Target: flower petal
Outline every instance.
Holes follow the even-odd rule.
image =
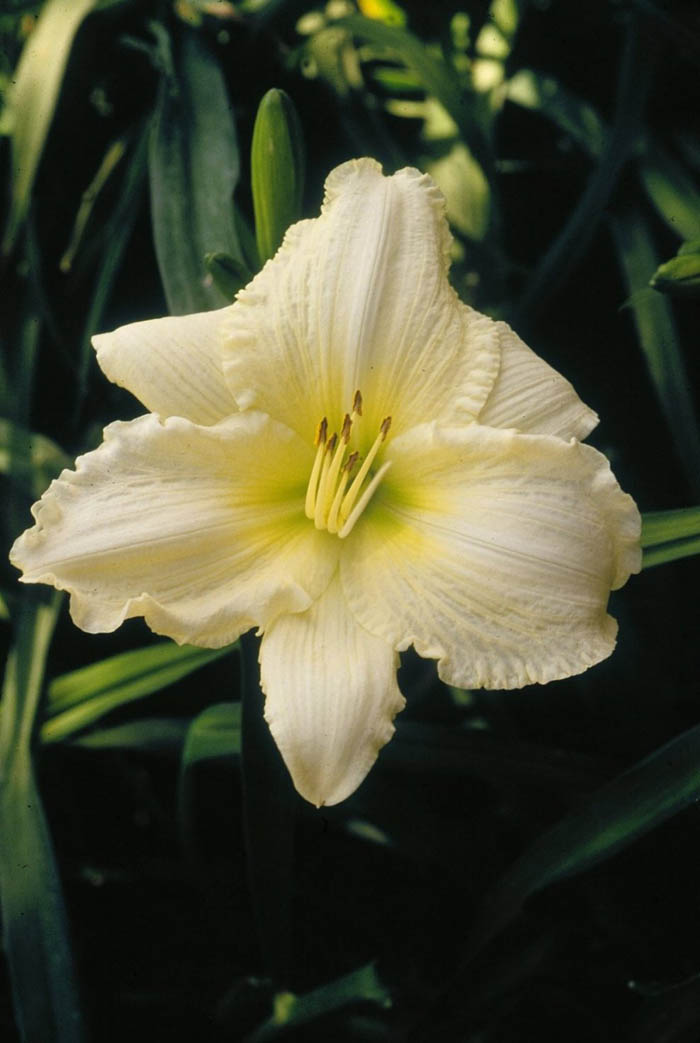
[[[199,427],[179,417],[160,422],[154,414],[107,427],[103,446],[77,460],[75,472],[64,471],[32,509],[37,525],[17,539],[10,557],[24,572],[24,582],[46,582],[71,593],[71,614],[77,625],[90,632],[113,631],[126,618],[142,615],[151,628],[176,640],[210,647],[226,645],[252,626],[268,624],[279,613],[304,611],[329,583],[337,562],[337,539],[316,531],[304,516],[303,502],[309,452],[295,434],[261,414],[237,415],[213,427]]]
[[[357,624],[347,607],[337,577],[307,612],[279,617],[264,634],[260,654],[262,688],[266,695],[265,716],[299,794],[317,806],[335,804],[346,798],[360,785],[375,761],[379,750],[394,735],[393,718],[405,704],[396,682],[398,656],[386,642],[372,635]]]
[[[182,416],[198,424],[208,425],[213,424],[237,411],[237,406],[224,381],[221,358],[224,321],[230,310],[230,306],[214,311],[142,321],[123,326],[112,332],[92,337],[98,362],[108,379],[130,391],[151,411],[163,416]]]
[[[522,432],[554,435],[568,440],[573,437],[582,441],[598,423],[597,414],[582,402],[569,382],[530,349],[506,323],[498,322],[501,348],[501,370],[484,407],[479,415],[479,424],[500,428],[516,428]]]
[[[639,515],[632,499],[621,492],[604,457],[591,447],[546,436],[523,435],[474,425],[464,429],[442,429],[432,423],[411,431],[391,445],[392,466],[366,513],[349,538],[340,564],[344,593],[359,622],[401,651],[413,643],[420,655],[439,659],[442,679],[457,686],[514,688],[576,674],[609,655],[615,644],[616,624],[606,613],[607,595],[640,568]]]
[[[241,291],[228,317],[224,372],[240,408],[260,408],[311,440],[321,416],[327,416],[332,427],[341,421],[358,388],[364,396],[364,417],[373,437],[383,418],[392,414],[394,434],[433,416],[455,422],[471,421],[479,413],[496,379],[500,357],[498,333],[494,322],[462,304],[447,280],[450,236],[444,214],[444,199],[430,178],[410,168],[386,178],[373,160],[363,159],[343,164],[329,175],[321,217],[292,226],[277,254],[247,288]]]

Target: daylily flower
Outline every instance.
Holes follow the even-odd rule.
[[[441,195],[430,178],[410,168],[386,178],[373,160],[345,163],[330,174],[321,217],[291,226],[279,251],[230,307],[214,312],[135,323],[95,338],[98,362],[109,379],[129,389],[151,412],[131,422],[110,424],[98,449],[78,458],[75,471],[64,471],[33,509],[36,525],[17,540],[11,555],[26,582],[45,582],[70,592],[72,619],[87,632],[113,631],[127,618],[142,615],[153,630],[179,641],[217,648],[255,626],[262,634],[260,657],[266,719],[299,792],[316,805],[337,803],[356,790],[393,732],[392,720],[405,703],[396,683],[398,653],[413,645],[420,655],[437,660],[440,677],[456,687],[514,688],[576,674],[610,655],[617,625],[606,611],[608,595],[640,567],[638,509],[621,491],[603,455],[581,442],[598,420],[568,383],[505,326],[465,306],[448,283],[450,238]]]

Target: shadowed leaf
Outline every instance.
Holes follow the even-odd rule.
[[[171,314],[182,314],[220,307],[229,302],[216,286],[207,271],[204,258],[209,253],[223,252],[243,261],[234,218],[233,193],[239,179],[239,156],[235,126],[223,76],[214,56],[197,33],[183,28],[174,43],[179,45],[171,54],[169,40],[162,29],[159,34],[160,53],[165,69],[162,77],[150,147],[149,167],[153,228],[157,260]]]

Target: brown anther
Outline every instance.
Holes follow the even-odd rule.
[[[350,434],[352,426],[352,421],[348,413],[344,418],[343,425],[341,431],[341,437],[346,444],[349,442]]]
[[[328,425],[326,416],[319,423],[315,438],[315,446],[318,446],[326,441],[327,435],[327,429]]]
[[[356,452],[351,453],[346,462],[343,468],[344,471],[351,472],[353,468],[359,457],[359,452],[355,451]]]
[[[326,444],[326,452],[333,452],[336,446],[338,441],[338,436],[335,432],[328,440]]]
[[[390,428],[392,419],[391,416],[387,416],[382,422],[380,426],[380,433],[383,439],[385,439]]]
[[[354,395],[352,408],[353,412],[360,416],[362,415],[362,396],[359,388]]]

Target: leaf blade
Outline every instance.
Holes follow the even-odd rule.
[[[239,178],[239,153],[235,126],[222,73],[216,60],[195,31],[183,28],[177,40],[180,46],[175,57],[170,52],[168,39],[162,30],[160,46],[166,68],[162,78],[149,150],[149,174],[154,238],[158,263],[169,309],[172,314],[182,314],[220,307],[229,302],[209,278],[204,259],[208,253],[224,252],[244,262],[234,218],[233,193]]]

